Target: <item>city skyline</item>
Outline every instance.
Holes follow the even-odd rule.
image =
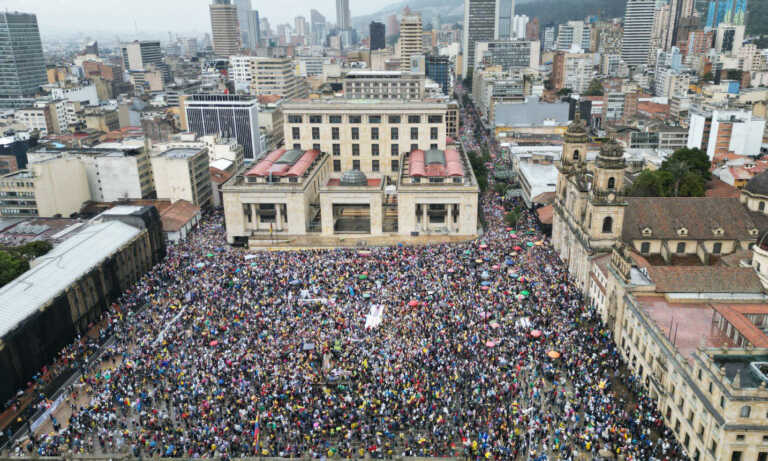
[[[90,0],[5,0],[2,4],[3,10],[36,14],[43,39],[48,35],[74,32],[78,31],[84,34],[95,33],[108,33],[114,35],[135,34],[138,29],[138,34],[179,33],[210,33],[209,0],[165,0],[161,2],[152,2],[148,0],[137,0],[129,4],[115,0],[94,1]],[[286,0],[279,3],[260,2],[252,7],[259,11],[260,16],[269,18],[272,24],[293,23],[295,16],[300,15],[309,18],[310,9],[316,9],[328,18],[336,18],[336,0],[327,0],[323,2],[314,2],[306,0]],[[367,0],[363,2],[349,2],[352,17],[373,13],[385,6],[397,3],[392,0]],[[181,10],[185,11],[184,15],[177,14]]]

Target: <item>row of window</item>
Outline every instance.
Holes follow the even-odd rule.
[[[380,156],[380,144],[371,144],[371,149],[370,154],[373,156]],[[341,156],[341,144],[336,143],[332,145],[332,154],[335,156]],[[360,144],[356,143],[352,143],[352,156],[360,156]],[[390,152],[392,156],[399,156],[399,144],[392,144]],[[321,144],[313,144],[311,150],[322,151]],[[410,145],[410,152],[419,149],[419,145],[416,143]],[[300,143],[294,143],[292,148],[295,150],[302,150],[302,147]],[[438,149],[438,144],[431,144],[429,149]]]
[[[383,116],[379,115],[367,115],[368,124],[382,124]],[[288,123],[303,123],[304,117],[303,115],[288,114]],[[322,124],[324,115],[308,115],[309,124]],[[428,123],[443,123],[443,115],[428,115],[426,118]],[[341,124],[343,115],[327,115],[329,124]],[[348,115],[347,118],[349,124],[358,124],[362,123],[362,115]],[[391,115],[386,118],[390,124],[398,124],[402,123],[402,117],[399,115]],[[422,116],[418,115],[407,115],[407,123],[421,123]]]
[[[360,129],[357,127],[352,127],[350,133],[351,139],[356,140],[360,139]],[[301,131],[300,127],[292,127],[292,137],[295,141],[301,139]],[[337,127],[331,127],[331,138],[334,140],[340,140],[340,129]],[[390,140],[399,140],[399,129],[393,126],[390,130]],[[410,130],[410,138],[413,140],[419,140],[419,127],[412,127]],[[370,133],[370,138],[373,140],[378,140],[380,135],[379,128],[375,127],[372,127]],[[317,140],[321,138],[319,127],[312,127],[311,130],[312,139]],[[435,127],[430,128],[430,139],[437,140],[439,136],[439,130],[436,126]]]
[[[686,242],[678,242],[676,248],[676,253],[680,254],[684,254],[687,250],[687,246]],[[641,242],[641,253],[646,254],[650,254],[650,242]],[[720,254],[722,251],[722,242],[716,242],[713,246],[712,254]]]
[[[341,172],[342,170],[341,160],[335,159],[333,162],[333,172]],[[372,160],[371,167],[371,172],[380,172],[380,164],[379,160]],[[399,171],[399,160],[395,159],[391,161],[390,165],[391,167],[391,171],[395,172]],[[360,160],[353,160],[352,165],[352,170],[360,170],[361,168]]]

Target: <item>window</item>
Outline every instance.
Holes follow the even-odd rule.
[[[435,140],[439,139],[438,138],[438,128],[434,127],[430,128],[430,139]]]
[[[684,442],[684,446],[688,449],[690,444],[690,437],[688,433],[686,433],[685,436]]]
[[[765,203],[764,201],[760,201],[758,206],[758,210],[762,212],[763,211],[765,210]]]
[[[751,407],[747,405],[746,405],[741,408],[740,415],[743,418],[749,418],[751,413]]]
[[[301,145],[298,143],[294,143],[293,146],[293,150],[301,150]]]
[[[611,233],[612,231],[612,223],[613,221],[611,217],[606,217],[603,221],[602,232],[605,233]]]
[[[740,451],[734,451],[733,453],[732,451],[731,461],[741,461],[742,457],[742,452]]]
[[[352,144],[352,155],[355,156],[359,156],[360,154],[360,145],[358,144]]]
[[[309,118],[309,122],[312,124],[318,124],[322,123],[322,116],[320,115],[310,115]]]
[[[339,128],[337,127],[332,127],[332,138],[333,140],[337,140],[340,139],[340,135]]]
[[[360,160],[353,160],[353,170],[360,170]]]
[[[379,144],[372,144],[371,147],[371,155],[374,156],[379,156]]]
[[[342,121],[342,117],[338,115],[333,115],[329,116],[329,123],[334,124],[340,124]]]
[[[686,247],[686,243],[684,242],[679,242],[677,245],[676,253],[685,253]]]
[[[396,159],[391,161],[391,169],[394,173],[395,172],[399,171],[399,160]]]
[[[743,434],[737,434],[736,436],[736,440],[739,441],[744,441],[745,439],[745,435]]]
[[[579,150],[574,150],[573,155],[573,159],[575,160],[579,160],[580,158],[580,154]]]
[[[418,127],[412,127],[410,131],[410,139],[413,140],[418,140],[419,138],[419,131]]]
[[[439,149],[438,148],[438,144],[433,144],[435,143],[431,144],[430,145],[430,149],[435,150]]]
[[[716,254],[720,254],[722,250],[722,243],[718,242],[717,242],[713,245],[713,253]]]
[[[368,118],[370,124],[377,124],[381,123],[381,116],[379,115],[369,115]]]
[[[317,140],[321,138],[320,137],[319,127],[312,127],[312,138],[313,140]]]
[[[428,118],[428,123],[442,123],[442,121],[443,117],[440,115],[429,115]]]
[[[351,136],[353,140],[358,140],[359,138],[359,128],[355,127],[351,128]]]
[[[372,160],[372,171],[375,172],[379,172],[380,168],[379,164],[379,160]]]
[[[391,140],[397,140],[399,139],[399,135],[398,128],[396,127],[392,127],[391,130]]]
[[[421,121],[421,117],[418,115],[409,115],[408,118],[408,123],[420,123]]]
[[[295,141],[296,140],[300,139],[300,128],[298,127],[293,127],[292,130],[292,137]]]
[[[724,396],[721,396],[720,399],[720,407],[723,408],[725,407],[725,403]]]
[[[392,124],[397,124],[401,123],[401,116],[397,115],[390,115],[388,118],[389,123]]]
[[[418,144],[414,143],[410,145],[410,151],[412,152],[419,149]]]
[[[340,144],[333,144],[332,147],[332,152],[334,156],[340,156]]]
[[[758,455],[757,461],[768,461],[768,452],[760,452]]]
[[[710,382],[708,388],[709,393],[712,393],[713,391],[713,384],[714,383]]]
[[[398,144],[392,144],[391,147],[391,155],[394,156],[398,156],[399,154],[399,148]]]
[[[611,190],[615,189],[615,179],[614,177],[610,177],[608,180],[608,184],[607,187],[610,191]]]
[[[374,140],[378,140],[379,138],[379,129],[378,127],[375,127],[371,128],[371,139]]]
[[[302,116],[300,115],[288,115],[288,122],[291,123],[302,123]]]
[[[333,160],[333,171],[336,172],[340,172],[341,170],[341,160]]]
[[[321,151],[321,147],[320,144],[316,143],[314,143],[312,149],[319,152]]]
[[[650,242],[642,242],[641,245],[641,253],[646,254],[648,254],[650,251]]]
[[[360,124],[361,122],[361,116],[357,115],[350,115],[349,118],[349,123],[354,124]]]

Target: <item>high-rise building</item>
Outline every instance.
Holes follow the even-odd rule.
[[[706,19],[706,27],[712,29],[716,29],[720,23],[724,23],[736,25],[745,25],[745,20],[747,9],[747,0],[711,0],[708,5]]]
[[[248,47],[253,50],[259,48],[261,43],[260,21],[259,14],[258,10],[251,10],[249,13],[249,36]]]
[[[327,31],[326,20],[324,16],[313,8],[310,12],[311,29],[312,37],[312,45],[318,46],[322,46],[325,42]]]
[[[654,22],[655,6],[655,0],[628,0],[625,15],[622,49],[622,57],[628,66],[642,66],[648,63],[652,35]]]
[[[560,24],[558,28],[557,44],[556,45],[557,49],[563,51],[568,51],[575,46],[589,52],[591,43],[591,26],[583,21],[569,21],[565,24]]]
[[[482,42],[477,42],[476,47],[476,59],[475,66],[481,63],[488,66],[500,66],[502,71],[507,72],[512,70],[531,69],[538,69],[540,58],[540,43],[536,41],[512,40],[498,40],[500,41]]]
[[[387,28],[388,36],[394,36],[399,34],[399,23],[397,19],[397,14],[392,14],[387,19]]]
[[[336,0],[336,14],[337,28],[342,30],[351,29],[351,21],[349,4],[349,0]]]
[[[386,38],[385,26],[383,23],[372,21],[370,24],[370,51],[386,48]]]
[[[525,40],[532,41],[539,41],[540,39],[539,34],[540,36],[540,26],[538,18],[535,17],[527,24],[525,34]]]
[[[554,49],[556,43],[555,40],[555,25],[547,25],[544,30],[543,39],[543,50],[548,51]]]
[[[241,39],[241,44],[245,46],[250,43],[250,22],[251,0],[233,0],[237,10],[237,14]]]
[[[418,15],[410,15],[402,17],[400,25],[400,31],[399,48],[401,64],[401,70],[408,71],[411,69],[411,57],[417,55],[423,54],[423,35],[422,18]]]
[[[438,56],[429,54],[425,58],[425,69],[426,77],[440,85],[443,94],[448,95],[450,94],[451,82],[451,72],[450,74],[451,64],[449,56]]]
[[[210,7],[210,12],[213,42],[213,50],[216,55],[223,56],[228,56],[238,54],[241,48],[241,38],[237,7],[231,3],[231,0],[214,0]]]
[[[512,22],[512,34],[511,39],[524,39],[526,34],[526,29],[530,18],[526,15],[514,15]]]
[[[467,77],[469,70],[473,70],[475,59],[475,43],[479,41],[492,41],[497,33],[497,14],[496,0],[465,0],[464,5],[463,50],[464,54],[462,62],[462,75]]]
[[[294,31],[295,35],[304,37],[308,37],[308,26],[306,18],[303,16],[296,16],[294,22]]]
[[[121,45],[121,50],[124,69],[129,70],[145,70],[148,64],[157,65],[163,64],[160,41],[136,41]]]
[[[554,88],[559,90],[566,88],[571,89],[574,93],[579,94],[587,90],[590,83],[594,75],[594,68],[592,60],[592,55],[581,53],[573,53],[557,52],[554,57],[553,61],[552,74],[551,80]]]
[[[226,138],[234,138],[243,148],[243,156],[246,161],[252,161],[258,159],[261,155],[260,131],[258,121],[258,113],[259,109],[258,100],[251,96],[216,94],[201,94],[197,95],[191,95],[184,99],[184,108],[188,130],[201,136],[216,135]]]
[[[515,15],[514,13],[515,9],[515,0],[498,0],[496,4],[497,12],[497,22],[498,24],[496,36],[496,40],[509,40],[513,38],[512,35],[513,26],[512,22]]]
[[[32,14],[12,12],[0,12],[0,97],[9,98],[17,98],[34,95],[38,90],[40,86],[47,83],[46,69],[44,60],[40,35],[37,22],[36,15]]]

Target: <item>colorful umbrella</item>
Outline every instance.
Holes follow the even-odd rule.
[[[546,353],[548,354],[546,355],[552,359],[557,359],[562,355],[558,352],[553,350]]]
[[[496,329],[500,327],[499,323],[494,321],[490,323],[491,328],[492,328]]]
[[[526,246],[527,245],[529,247],[533,247],[534,245],[534,243],[532,242],[527,242]]]
[[[529,296],[530,292],[526,290],[523,290],[519,293],[522,294],[524,296]]]
[[[478,247],[482,250],[484,250],[488,248],[488,245],[484,244],[482,244]]]
[[[531,333],[530,333],[533,338],[538,338],[542,336],[542,331],[538,330],[532,330]]]
[[[365,274],[360,274],[358,278],[361,280],[364,280],[368,278],[369,277]]]
[[[415,307],[419,305],[419,302],[416,300],[412,300],[407,304],[411,307]]]
[[[488,341],[484,344],[489,348],[491,348],[495,346],[496,345],[495,342],[491,341]]]

